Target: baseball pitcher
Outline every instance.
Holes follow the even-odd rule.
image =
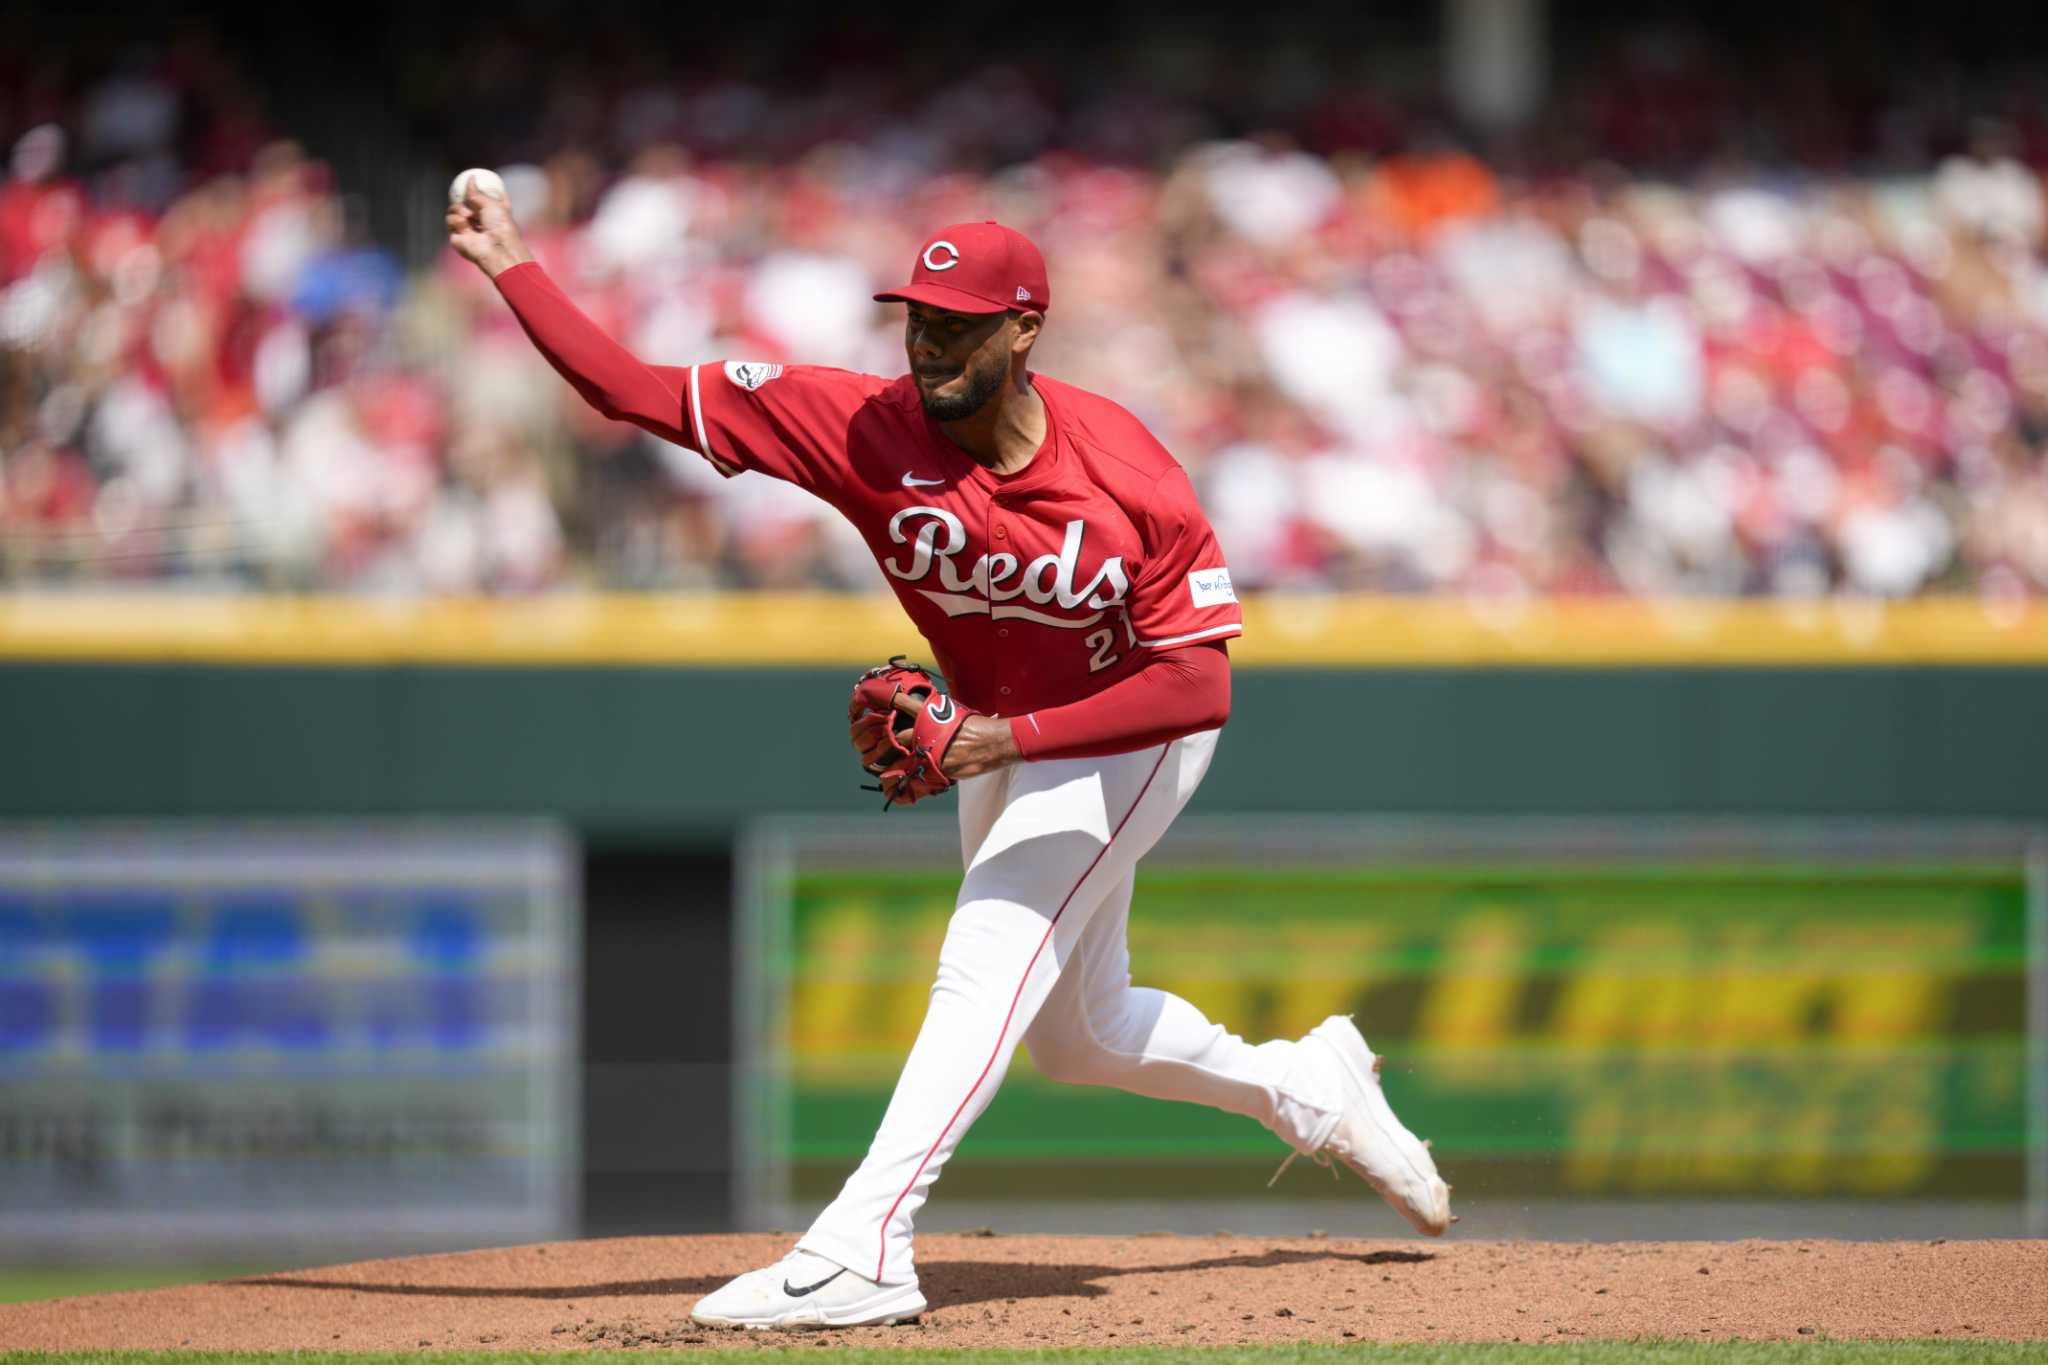
[[[1228,640],[1243,629],[1227,566],[1184,470],[1132,415],[1110,400],[1032,372],[1029,362],[1052,302],[1044,260],[1026,236],[992,221],[943,226],[918,248],[908,284],[875,297],[904,304],[907,373],[893,379],[810,366],[736,361],[647,366],[603,334],[533,261],[503,200],[472,189],[446,215],[453,248],[487,273],[547,361],[597,410],[696,451],[728,477],[746,471],[790,481],[826,501],[859,530],[948,683],[894,659],[859,678],[848,705],[852,744],[885,803],[910,804],[957,786],[964,875],[923,1024],[867,1156],[785,1259],[708,1294],[692,1313],[701,1324],[761,1329],[901,1322],[924,1310],[913,1253],[913,1220],[947,1161],[992,1097],[1020,1040],[1047,1077],[1213,1106],[1258,1120],[1300,1155],[1349,1166],[1419,1231],[1440,1235],[1454,1219],[1430,1152],[1394,1116],[1378,1083],[1379,1060],[1347,1017],[1330,1017],[1302,1039],[1248,1044],[1175,995],[1131,985],[1125,937],[1136,867],[1201,783],[1229,710]]]

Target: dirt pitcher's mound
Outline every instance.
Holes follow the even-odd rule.
[[[1290,1341],[1532,1341],[1565,1338],[2048,1338],[2048,1242],[1785,1242],[1598,1244],[1463,1242],[1379,1244],[1356,1240],[1141,1236],[1130,1239],[936,1236],[919,1239],[920,1278],[932,1307],[919,1324],[831,1333],[831,1341],[906,1346],[1201,1344]],[[687,1314],[699,1295],[787,1250],[783,1236],[611,1239],[364,1263],[210,1284],[0,1307],[0,1350],[157,1349],[257,1350],[576,1349],[735,1344],[732,1334],[695,1328]],[[809,1344],[821,1333],[753,1335],[761,1344]]]

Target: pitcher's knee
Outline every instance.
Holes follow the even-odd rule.
[[[1047,1078],[1068,1083],[1115,1085],[1138,1061],[1138,1041],[1129,1038],[1129,1020],[1119,1011],[1108,1018],[1079,1017],[1055,1022],[1042,1017],[1024,1039],[1035,1066]]]
[[[1048,1081],[1062,1081],[1068,1085],[1101,1085],[1115,1074],[1121,1059],[1103,1045],[1080,1019],[1053,1023],[1039,1017],[1038,1026],[1024,1036],[1024,1046],[1030,1050],[1030,1061]]]
[[[1030,1062],[1047,1081],[1060,1081],[1066,1085],[1086,1085],[1095,1079],[1101,1063],[1092,1044],[1064,1036],[1041,1038],[1035,1031],[1024,1038],[1024,1048],[1030,1052]]]

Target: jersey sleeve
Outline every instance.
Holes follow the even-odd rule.
[[[1147,555],[1129,598],[1129,624],[1135,647],[1166,649],[1197,643],[1225,639],[1242,634],[1242,616],[1223,555],[1184,470],[1176,466],[1157,481],[1150,504],[1138,524]]]
[[[685,430],[697,451],[728,477],[746,469],[781,479],[830,499],[843,482],[848,463],[847,436],[850,423],[865,402],[886,385],[881,378],[826,367],[731,361],[688,366],[683,391]]]
[[[1101,756],[1135,751],[1225,724],[1230,708],[1230,667],[1225,645],[1200,641],[1194,647],[1170,649],[1156,654],[1137,671],[1074,703],[1029,712],[1012,720],[1012,737],[1026,761]]]

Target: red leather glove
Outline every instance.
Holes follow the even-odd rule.
[[[908,805],[951,788],[953,782],[941,766],[948,746],[971,712],[937,687],[937,679],[926,669],[895,656],[887,664],[870,669],[856,682],[848,708],[851,741],[866,772],[879,778],[879,785],[870,789],[885,795],[885,805]]]

